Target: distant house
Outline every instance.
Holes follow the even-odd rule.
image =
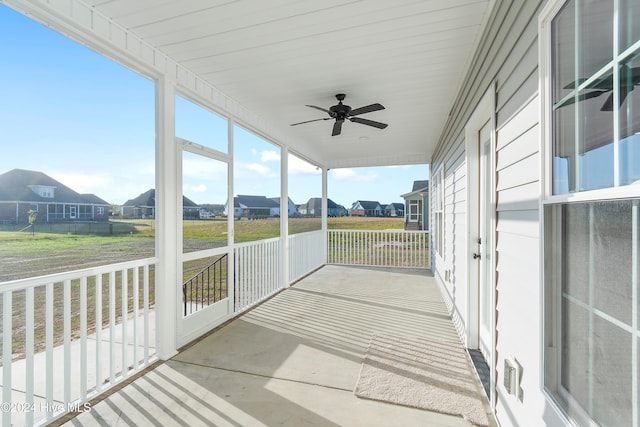
[[[354,202],[349,212],[350,216],[364,216],[369,217],[384,216],[384,212],[382,207],[379,202],[375,201],[363,201],[359,200]]]
[[[297,211],[297,205],[290,199],[292,198],[288,198],[288,216],[291,217],[296,215]],[[272,197],[274,198],[269,198],[273,201],[280,205],[280,197]]]
[[[318,217],[322,216],[322,198],[315,197],[308,199],[307,203],[303,204],[298,207],[298,213],[303,216],[309,216]],[[348,212],[344,206],[337,204],[330,199],[327,199],[327,216],[331,217],[346,216]]]
[[[129,218],[143,219],[144,218],[155,218],[155,189],[151,189],[132,199],[126,201],[120,210],[123,216]],[[183,219],[198,219],[202,216],[200,214],[201,209],[197,204],[183,195]]]
[[[428,216],[429,208],[429,180],[418,180],[413,183],[412,191],[408,193],[401,195],[405,200],[405,230],[428,230],[429,228]]]
[[[0,222],[28,224],[29,220],[29,210],[37,213],[37,221],[42,222],[75,221],[109,221],[109,203],[93,194],[80,194],[56,180],[41,172],[18,169],[15,169],[0,175]]]
[[[234,198],[234,206],[233,215],[237,218],[245,217],[250,219],[259,218],[265,218],[279,216],[280,210],[280,204],[264,196],[244,195],[239,195]],[[224,214],[228,216],[228,207],[225,206]]]
[[[392,217],[404,217],[405,207],[406,206],[402,203],[391,203],[385,206],[385,216]]]

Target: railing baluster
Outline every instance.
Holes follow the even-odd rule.
[[[143,269],[143,273],[144,277],[143,282],[143,299],[144,321],[144,365],[146,366],[149,362],[149,334],[150,330],[149,313],[149,265],[145,265]]]
[[[80,363],[80,396],[83,401],[87,399],[87,321],[87,278],[83,276],[80,280],[80,356],[81,354]]]
[[[103,290],[102,285],[103,274],[96,274],[95,295],[95,299],[96,303],[95,308],[95,319],[96,338],[95,342],[96,348],[96,390],[101,392],[102,388],[103,373],[102,370],[102,354],[101,347],[102,349],[103,313],[103,307],[102,294]]]
[[[7,291],[3,293],[3,326],[2,330],[3,338],[2,340],[3,344],[2,358],[3,368],[3,381],[2,394],[3,402],[11,402],[12,384],[12,358],[13,354],[12,347],[12,335],[13,331],[12,320],[13,313],[12,306],[12,291]],[[7,426],[11,426],[12,411],[6,410],[2,413],[3,425]]]
[[[133,315],[132,324],[133,333],[132,337],[133,341],[133,369],[137,370],[139,364],[138,353],[138,323],[139,301],[139,267],[135,267],[133,270],[132,287],[132,299],[133,305],[132,309]]]
[[[122,377],[126,377],[128,370],[127,356],[128,338],[128,269],[123,269],[121,273],[121,288],[122,286],[121,296],[122,300],[121,305],[122,320],[121,324],[122,336],[122,369],[121,371]]]
[[[430,268],[430,259],[428,255],[428,232],[395,230],[391,231],[374,230],[370,231],[362,230],[327,230],[327,249],[328,253],[327,262],[331,264],[382,266],[401,268],[405,267],[418,268]]]
[[[115,347],[114,343],[115,339],[116,318],[115,301],[116,294],[115,277],[115,273],[113,270],[109,275],[109,372],[110,384],[115,384]]]
[[[64,336],[63,340],[64,342],[64,403],[66,407],[71,400],[70,396],[71,376],[71,356],[70,352],[71,336],[71,281],[66,279],[63,283],[63,311],[64,315],[63,320]]]
[[[26,372],[25,385],[25,402],[28,408],[34,408],[34,362],[35,328],[34,315],[35,311],[34,296],[34,288],[30,287],[26,289],[25,296],[25,353]],[[25,426],[33,425],[34,417],[34,411],[26,411],[25,416]]]
[[[53,395],[53,356],[54,306],[54,284],[49,282],[46,286],[45,307],[45,330],[46,374],[46,403],[47,411],[46,419],[49,420],[53,418],[53,404],[54,400]]]

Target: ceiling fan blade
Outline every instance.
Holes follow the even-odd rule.
[[[336,120],[333,127],[332,136],[335,136],[340,135],[343,122],[345,121],[343,120]]]
[[[619,96],[619,103],[621,107],[630,91],[632,91],[634,87],[631,83],[631,85],[627,84],[628,85],[622,85],[620,89]],[[614,102],[613,101],[613,93],[611,93],[601,108],[601,111],[613,111]]]
[[[353,122],[370,126],[375,127],[380,129],[384,129],[389,125],[384,123],[356,117],[354,118],[349,118],[349,120]]]
[[[601,108],[601,111],[613,111],[613,93],[611,93],[604,103]]]
[[[305,105],[305,106],[319,110],[325,112],[329,114],[330,112],[330,111],[324,108],[312,105]]]
[[[326,117],[328,118],[323,118],[310,120],[296,123],[290,125],[290,126],[294,126],[307,123],[318,121],[328,120],[332,118],[330,117]]]
[[[563,102],[558,104],[553,108],[560,108],[569,105],[573,104],[576,102],[584,101],[584,100],[600,96],[604,93],[608,92],[608,90],[597,90],[595,91],[585,92],[578,95],[576,99],[576,96],[568,98]]]
[[[350,111],[349,116],[354,116],[366,113],[385,109],[385,107],[378,103],[375,103],[370,105],[354,109]]]

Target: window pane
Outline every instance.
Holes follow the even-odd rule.
[[[632,233],[632,224],[631,201],[621,201],[617,202],[602,202],[592,203],[591,220],[591,241],[592,261],[604,267],[598,268],[593,268],[595,286],[594,303],[596,308],[627,324],[631,324],[632,302],[632,242],[630,237]],[[603,266],[612,266],[607,269]]]
[[[619,43],[620,52],[622,52],[628,48],[638,40],[640,39],[640,4],[635,0],[619,0]]]
[[[576,79],[575,72],[575,6],[574,2],[567,2],[554,19],[551,26],[553,71],[552,76],[553,80],[552,85],[552,103],[554,104],[571,92],[575,85],[574,83]]]
[[[631,399],[632,394],[631,379],[631,366],[632,360],[631,341],[632,337],[630,333],[597,316],[593,316],[594,330],[592,334],[593,340],[591,355],[593,367],[593,417],[601,426],[632,426]]]
[[[545,326],[547,345],[545,380],[547,386],[570,414],[575,414],[573,406],[577,405],[600,425],[631,425],[633,404],[631,397],[632,377],[630,373],[636,357],[632,348],[633,306],[639,303],[632,298],[638,287],[638,279],[633,272],[640,259],[638,232],[638,200],[617,200],[551,205],[545,207]],[[555,364],[554,346],[560,350],[559,363]]]
[[[636,84],[640,84],[640,53],[637,53],[620,67],[620,92],[621,100],[619,116],[620,118],[620,185],[632,184],[640,179],[640,90],[633,90]]]
[[[580,61],[579,64],[579,77],[583,78],[587,78],[594,74],[613,59],[613,11],[614,1],[590,0],[580,0],[577,4],[576,8],[580,31],[578,41]]]
[[[565,103],[556,106],[553,116],[554,140],[553,144],[554,160],[554,178],[554,194],[562,193],[563,188],[570,192],[590,190],[614,186],[613,129],[612,111],[606,108],[611,92],[588,88],[581,91],[578,96]],[[612,79],[611,74],[607,74],[595,82],[608,82]]]
[[[562,387],[568,391],[575,400],[583,407],[588,408],[589,404],[589,351],[588,326],[589,322],[588,311],[576,304],[571,303],[568,299],[562,298],[562,349],[561,358],[562,362],[561,369],[562,374],[561,381]]]
[[[563,206],[563,215],[564,219],[563,228],[564,235],[563,260],[564,267],[563,271],[562,292],[573,299],[583,303],[588,304],[589,293],[588,289],[589,279],[589,269],[583,267],[589,264],[589,207],[585,204],[574,204],[576,205]]]

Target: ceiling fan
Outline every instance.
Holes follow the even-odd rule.
[[[613,74],[609,73],[603,77],[596,80],[582,89],[589,91],[580,93],[576,96],[572,96],[557,104],[555,108],[563,107],[578,102],[597,97],[613,90],[614,85]],[[628,94],[633,90],[635,86],[640,85],[640,67],[635,67],[631,68],[623,64],[620,69],[619,94],[619,102],[621,106]],[[601,107],[601,111],[613,111],[614,107],[613,96],[611,92]],[[586,81],[586,79],[582,78],[563,87],[563,89],[574,89]]]
[[[296,123],[290,125],[293,126],[318,121],[336,119],[333,127],[332,136],[338,135],[341,133],[342,125],[346,119],[352,122],[383,129],[387,127],[387,124],[358,117],[354,117],[362,114],[385,109],[381,104],[377,103],[354,109],[349,106],[342,103],[346,96],[345,94],[336,94],[337,101],[339,101],[337,105],[331,106],[328,110],[324,108],[312,105],[305,105],[308,107],[316,109],[327,113],[329,117],[305,121]]]

